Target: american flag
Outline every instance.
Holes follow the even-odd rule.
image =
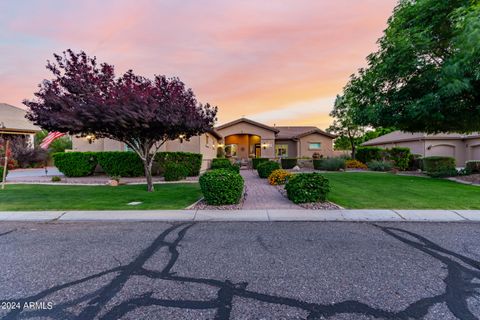
[[[49,146],[54,140],[59,138],[65,135],[66,134],[56,131],[52,132],[49,132],[47,136],[43,139],[40,145],[41,148],[44,149],[48,149]]]

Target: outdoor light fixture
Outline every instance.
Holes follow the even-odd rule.
[[[91,144],[95,141],[96,138],[95,135],[91,134],[90,134],[85,137],[90,145]]]
[[[184,138],[185,140],[185,135],[184,134],[180,134],[178,137],[178,138],[180,141],[180,143],[183,143]]]
[[[262,146],[263,149],[266,149],[269,145],[267,143],[263,143]]]

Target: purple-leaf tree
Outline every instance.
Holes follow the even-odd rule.
[[[186,139],[206,132],[212,129],[216,118],[217,108],[198,102],[192,90],[187,88],[178,78],[167,78],[163,76],[157,76],[152,80],[136,75],[130,70],[119,77],[115,76],[114,67],[106,63],[99,64],[95,57],[90,57],[84,52],[76,53],[68,49],[63,55],[54,54],[55,62],[48,61],[47,67],[54,75],[53,80],[45,80],[40,84],[34,100],[25,100],[24,104],[29,108],[27,118],[44,129],[83,136],[93,134],[99,138],[108,138],[123,142],[138,154],[144,163],[145,174],[149,191],[153,191],[152,174],[152,166],[155,155],[166,141],[175,139],[181,136]]]

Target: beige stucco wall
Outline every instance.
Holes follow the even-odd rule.
[[[246,122],[241,122],[225,128],[216,130],[224,137],[224,140],[228,140],[227,137],[234,135],[239,135],[240,139],[244,139],[237,144],[241,143],[245,146],[249,145],[248,144],[247,140],[249,135],[255,135],[260,136],[261,151],[261,157],[270,158],[275,158],[275,132],[256,126]],[[238,157],[244,159],[248,158],[249,154],[248,148],[244,147],[245,150],[237,150]]]
[[[93,151],[97,152],[102,151],[125,151],[124,143],[117,141],[109,139],[96,139],[90,144],[86,138],[72,137],[72,150],[75,151],[85,152],[88,151]]]
[[[476,138],[474,139],[470,139],[466,140],[465,144],[466,154],[466,160],[480,160],[480,138]]]
[[[297,153],[298,157],[312,157],[315,151],[324,157],[334,157],[333,144],[333,139],[329,137],[316,133],[301,137],[297,144]],[[317,143],[317,142],[321,143],[321,149],[310,149],[309,146],[310,143]]]
[[[456,166],[464,166],[465,162],[467,159],[467,150],[465,145],[465,141],[459,139],[457,140],[452,140],[447,139],[443,140],[425,140],[425,156],[443,156],[454,157],[456,160]]]

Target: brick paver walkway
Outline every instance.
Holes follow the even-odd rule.
[[[302,209],[302,208],[294,204],[287,199],[273,186],[269,185],[267,180],[259,178],[257,172],[252,170],[241,170],[240,172],[245,181],[246,191],[247,194],[242,209]]]

